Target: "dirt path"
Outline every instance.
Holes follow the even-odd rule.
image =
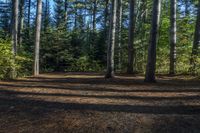
[[[160,76],[157,84],[144,84],[142,77],[138,76],[134,77],[126,76],[119,76],[115,79],[111,80],[105,80],[102,75],[89,73],[67,73],[63,74],[44,74],[36,78],[31,77],[7,82],[0,82],[0,133],[33,133],[56,133],[69,132],[98,133],[170,133],[200,133],[200,81],[192,79],[191,77],[181,79],[181,77],[176,77],[172,78],[168,77]]]

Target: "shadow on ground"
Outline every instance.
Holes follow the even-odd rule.
[[[121,77],[111,80],[106,80],[100,75],[89,75],[94,77],[88,77],[82,73],[81,77],[66,77],[62,74],[57,74],[56,78],[52,76],[46,75],[43,77],[31,77],[26,79],[16,80],[8,82],[0,82],[0,132],[66,132],[84,132],[91,133],[104,132],[141,133],[145,132],[150,133],[173,133],[200,133],[200,87],[198,81],[172,80],[162,80],[161,78],[157,84],[144,84],[141,78],[134,77],[134,79],[127,77]],[[121,104],[105,103],[100,100],[109,100],[117,103],[117,101],[126,100],[127,103]],[[168,104],[153,104],[155,102],[164,102],[168,100]],[[85,99],[94,100],[89,103],[82,101]],[[177,105],[171,105],[170,102],[177,102]],[[136,101],[140,101],[140,104],[132,103]],[[70,99],[72,98],[77,100],[73,102]],[[193,104],[186,103],[191,100]],[[145,94],[142,97],[139,93]],[[152,104],[145,104],[147,101]],[[127,93],[133,94],[135,95],[127,95]]]

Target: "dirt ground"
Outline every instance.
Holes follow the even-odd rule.
[[[158,77],[158,83],[154,84],[148,84],[143,82],[143,77],[139,76],[129,76],[125,75],[117,76],[115,79],[109,80],[104,79],[102,74],[88,73],[55,73],[51,74],[43,74],[38,77],[31,77],[10,81],[0,81],[0,133],[84,133],[200,133],[200,80],[196,78],[184,76],[171,77],[161,76]]]

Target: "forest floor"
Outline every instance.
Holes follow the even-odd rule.
[[[139,76],[124,75],[118,76],[115,79],[109,80],[104,79],[103,75],[92,73],[54,73],[50,74],[43,74],[38,77],[30,77],[9,81],[0,81],[0,133],[60,133],[64,132],[69,133],[137,133],[200,133],[200,80],[196,78],[188,76],[178,76],[174,77],[160,76],[158,78],[158,83],[154,84],[148,84],[143,82],[143,77]]]

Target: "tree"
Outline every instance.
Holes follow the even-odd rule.
[[[158,34],[160,18],[161,8],[161,0],[154,0],[153,3],[152,19],[151,30],[150,37],[150,41],[148,51],[148,57],[146,70],[145,81],[148,82],[153,82],[157,81],[155,79],[156,61],[156,47],[158,39]]]
[[[109,34],[108,46],[107,53],[107,72],[105,78],[113,78],[114,76],[114,49],[115,45],[116,25],[116,16],[117,4],[117,0],[112,0],[111,15]]]
[[[122,11],[123,13],[122,6],[122,0],[118,0],[117,2],[118,2],[117,6],[118,4],[117,10],[118,8],[117,13],[117,36],[116,43],[118,47],[118,69],[121,70],[121,45],[122,41],[121,43],[122,39]]]
[[[43,30],[44,28],[44,32],[46,32],[48,27],[50,26],[50,5],[49,0],[47,0],[45,1],[44,14],[43,21],[44,23],[43,28],[44,26]]]
[[[20,0],[20,13],[19,18],[20,16],[19,27],[19,35],[18,33],[19,43],[21,46],[22,42],[22,36],[24,28],[24,8],[25,0]]]
[[[65,16],[66,18],[65,9],[65,4],[63,0],[54,0],[55,4],[54,11],[55,9],[55,19],[54,17],[56,25],[57,28],[65,26]]]
[[[177,4],[176,0],[171,0],[170,11],[171,9],[170,14],[170,24],[171,22],[170,27],[170,74],[173,74],[171,75],[175,74],[176,58],[176,4]]]
[[[13,10],[12,21],[13,19],[12,24],[12,40],[13,52],[15,56],[17,53],[18,39],[18,16],[19,8],[18,10],[19,1],[17,0],[13,0]]]
[[[128,60],[127,73],[131,74],[132,72],[133,74],[133,70],[134,56],[134,52],[135,52],[134,48],[133,44],[134,46],[134,25],[135,27],[134,19],[135,21],[134,16],[135,4],[135,0],[129,0],[129,6],[130,4],[129,11],[130,9],[129,14],[129,35],[128,50]]]
[[[40,75],[39,74],[39,56],[40,42],[40,38],[41,26],[42,10],[42,0],[37,0],[37,11],[36,16],[37,14],[36,19],[36,26],[35,41],[35,51],[34,66],[34,76]]]
[[[191,69],[192,73],[194,73],[196,68],[196,64],[197,58],[199,55],[200,40],[200,0],[199,0],[198,9],[197,17],[196,21],[196,25],[195,29],[194,38],[193,44],[192,53],[190,61]]]

